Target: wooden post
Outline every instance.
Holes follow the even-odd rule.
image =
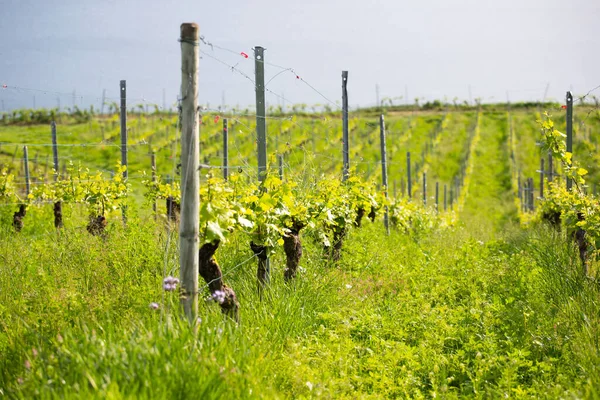
[[[384,195],[387,201],[388,195],[388,187],[387,164],[387,156],[386,137],[384,117],[382,113],[380,116],[380,132],[381,152],[382,174],[382,184],[384,192]],[[388,205],[385,206],[384,221],[384,225],[388,236],[390,233],[389,220]]]
[[[122,155],[121,164],[127,168],[127,120],[126,99],[126,81],[121,79],[120,84],[120,120],[121,142],[121,157]],[[128,174],[127,169],[124,170],[123,175],[124,182],[127,182]],[[126,222],[126,211],[125,206],[122,211],[123,222]]]
[[[224,117],[223,122],[223,177],[227,182],[228,178],[228,119]]]
[[[348,98],[347,91],[348,71],[342,71],[342,108],[343,130],[343,176],[342,180],[345,181],[349,178],[349,143],[348,120]]]
[[[573,98],[572,94],[569,90],[566,95],[567,108],[566,115],[566,132],[567,136],[566,141],[566,151],[572,154],[573,150]],[[567,178],[566,186],[567,184],[567,190],[571,190],[572,186],[572,180],[569,178]],[[574,159],[571,157],[571,161]]]
[[[181,303],[188,319],[191,323],[195,323],[198,311],[199,238],[199,129],[198,106],[198,66],[199,60],[198,25],[194,23],[183,23],[181,27],[181,50],[182,54],[181,75],[181,113],[182,117],[181,148],[181,188],[182,192],[181,201],[181,218],[179,234],[180,238],[180,253]]]
[[[264,80],[264,48],[259,46],[254,47],[255,56],[256,106],[256,127],[258,147],[258,178],[259,182],[265,181],[266,176],[267,163],[266,122],[265,87]]]
[[[412,189],[411,170],[411,165],[410,152],[407,152],[407,185],[408,197],[412,199]]]

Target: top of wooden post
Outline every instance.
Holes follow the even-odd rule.
[[[197,40],[198,36],[199,26],[195,23],[182,23],[181,26],[181,38],[184,39],[190,39]]]

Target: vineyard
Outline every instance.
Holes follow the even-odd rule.
[[[57,146],[52,146],[50,125],[5,118],[0,130],[0,233],[2,240],[0,284],[0,394],[12,398],[49,397],[248,398],[382,398],[475,397],[594,398],[600,396],[600,327],[597,259],[600,227],[595,185],[600,179],[598,142],[591,133],[600,130],[600,113],[594,108],[576,107],[573,153],[565,151],[565,111],[555,104],[549,118],[538,108],[497,106],[477,109],[384,110],[387,139],[388,198],[382,185],[379,115],[369,110],[352,114],[349,123],[350,178],[342,183],[341,120],[339,113],[282,114],[267,119],[268,175],[258,183],[254,116],[205,111],[200,128],[201,181],[200,192],[200,311],[192,330],[180,314],[178,260],[180,116],[161,112],[129,114],[128,167],[120,165],[119,118],[116,114],[91,115],[84,121],[67,114],[56,116]],[[223,171],[223,120],[228,119],[229,155],[226,180]],[[53,148],[58,150],[59,169],[52,169]],[[539,165],[551,155],[553,172]],[[390,235],[383,224],[386,209],[389,215]],[[566,179],[573,181],[574,190],[565,190]],[[24,163],[23,146],[28,147],[28,163]],[[540,170],[545,192],[539,194]]]

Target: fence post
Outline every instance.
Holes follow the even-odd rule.
[[[443,198],[444,206],[443,210],[446,211],[447,211],[447,186],[448,185],[444,184],[444,193]]]
[[[382,113],[380,116],[380,133],[381,149],[382,171],[382,183],[384,191],[384,195],[387,201],[388,195],[388,187],[387,164],[387,158],[386,137],[384,116]],[[388,206],[386,204],[385,208],[384,219],[384,223],[386,230],[388,236],[390,234]]]
[[[278,154],[279,177],[282,182],[284,177],[283,166],[284,166],[283,159],[283,154]]]
[[[259,46],[254,47],[255,59],[256,103],[256,127],[258,146],[258,178],[259,182],[263,182],[266,177],[267,162],[266,123],[265,89],[264,78],[264,48]]]
[[[410,152],[407,152],[407,189],[409,198],[412,198],[412,190],[411,171],[411,163]]]
[[[28,162],[28,150],[27,146],[23,146],[24,160],[24,172],[25,174],[26,192],[27,197],[30,193],[30,178]]]
[[[573,98],[572,94],[569,90],[566,95],[567,108],[566,115],[566,132],[567,136],[566,141],[566,151],[572,154],[573,150]],[[567,190],[571,190],[572,186],[572,180],[569,178],[567,178]],[[574,159],[571,157],[571,161]]]
[[[348,71],[342,71],[342,107],[343,129],[343,176],[342,180],[345,181],[349,178],[349,146],[348,117],[348,100],[347,89]]]
[[[121,155],[122,157],[121,164],[127,168],[127,121],[126,98],[126,81],[121,79],[120,84],[120,121],[121,143]],[[128,176],[128,171],[126,168],[123,174],[123,178],[126,183]],[[123,221],[126,222],[126,210],[127,209],[123,208],[122,213]]]
[[[181,145],[181,218],[179,234],[180,238],[180,253],[181,303],[188,319],[192,324],[196,321],[198,310],[199,241],[199,131],[198,108],[198,69],[199,57],[198,34],[198,25],[194,23],[183,23],[181,27],[181,48],[182,54],[181,77],[181,114],[182,118]]]
[[[426,206],[427,204],[427,177],[426,172],[423,172],[423,205]]]
[[[259,46],[254,47],[255,57],[255,71],[256,93],[256,127],[258,146],[258,178],[259,182],[263,182],[266,177],[267,162],[266,135],[266,115],[264,73],[264,48]],[[270,261],[268,255],[264,254],[258,257],[257,280],[258,278],[259,291],[270,282]],[[266,245],[261,252],[267,252]]]
[[[226,181],[228,180],[228,119],[224,117],[223,122],[223,176]]]
[[[106,89],[103,89],[102,94],[102,102],[100,108],[100,115],[103,115],[104,113],[105,97],[106,93]]]
[[[435,206],[436,212],[439,212],[439,182],[436,182],[435,187]]]
[[[553,159],[552,154],[550,151],[548,154],[548,165],[547,178],[549,183],[553,181],[553,177],[554,173],[553,168]]]
[[[534,190],[533,183],[533,178],[527,178],[528,184],[528,207],[530,212],[532,210],[533,202],[533,194]]]
[[[156,158],[155,153],[153,150],[150,155],[151,157],[151,164],[152,182],[155,183],[157,179],[156,168]],[[154,200],[153,205],[152,204],[154,214],[156,219],[156,213],[157,209],[156,204],[156,200]]]
[[[54,182],[58,182],[59,172],[58,149],[57,142],[57,137],[56,124],[54,120],[51,123],[52,148],[53,156]],[[54,207],[55,227],[60,229],[63,225],[62,216],[62,202],[58,201],[54,203]]]
[[[541,160],[540,167],[541,165],[540,172],[540,189],[539,194],[540,192],[540,198],[543,199],[544,197],[544,176],[545,172],[544,167],[544,162],[545,162],[544,158],[541,158]]]

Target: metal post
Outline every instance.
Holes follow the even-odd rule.
[[[448,185],[444,184],[444,199],[443,197],[444,205],[444,211],[447,211],[447,186]]]
[[[422,184],[423,190],[423,205],[426,206],[427,204],[427,177],[426,172],[423,172],[423,186]]]
[[[435,187],[435,206],[436,212],[439,212],[439,182],[436,182]]]
[[[549,152],[548,155],[548,164],[547,179],[549,183],[553,181],[553,174],[554,176],[553,167],[553,160],[552,153]]]
[[[225,180],[228,180],[228,119],[224,117],[223,122],[223,176]]]
[[[266,125],[266,112],[265,95],[264,72],[264,48],[259,46],[254,47],[255,59],[255,71],[256,93],[256,127],[258,147],[258,178],[259,182],[263,182],[266,178],[267,160]],[[260,258],[258,261],[259,266],[257,273],[259,284],[259,290],[270,281],[270,261],[268,257],[264,262],[264,271],[262,271],[261,263],[263,262]]]
[[[27,146],[23,146],[24,160],[24,168],[26,187],[26,195],[28,196],[30,193],[30,179],[28,161],[28,150]]]
[[[255,70],[256,92],[256,127],[258,146],[258,178],[259,182],[263,182],[266,176],[267,162],[266,124],[265,84],[264,83],[264,48],[259,46],[254,47],[255,59]]]
[[[380,116],[380,139],[381,145],[382,179],[382,184],[385,198],[388,199],[388,187],[387,164],[387,156],[386,137],[384,117],[382,113]],[[384,219],[384,224],[388,235],[390,234],[388,206],[386,204],[385,208]]]
[[[533,178],[529,178],[530,182],[530,209],[533,213],[535,207],[534,204],[534,193],[535,191],[534,182]]]
[[[545,174],[544,167],[544,162],[545,162],[544,158],[541,158],[541,160],[540,167],[541,165],[540,174],[540,188],[539,195],[542,200],[544,197],[544,172]]]
[[[181,27],[181,49],[182,53],[181,76],[181,123],[182,127],[181,136],[181,219],[179,232],[180,240],[180,272],[182,293],[180,295],[181,303],[188,319],[191,323],[195,323],[198,311],[199,239],[199,131],[198,104],[198,66],[199,62],[198,25],[194,23],[183,23]]]
[[[284,175],[283,167],[284,165],[283,154],[279,154],[278,157],[279,176],[280,180],[283,181],[283,173]]]
[[[102,94],[102,101],[100,109],[100,115],[103,115],[104,111],[105,100],[106,90],[107,89],[103,89]]]
[[[407,152],[407,185],[408,197],[412,199],[412,189],[411,170],[411,165],[410,152]]]
[[[55,121],[52,121],[51,124],[52,146],[53,155],[54,181],[57,181],[58,179],[59,170],[58,155],[57,138],[56,125]]]
[[[573,150],[573,98],[572,94],[569,90],[566,95],[567,108],[566,115],[566,132],[567,136],[566,141],[566,151],[572,154]],[[569,178],[567,178],[567,190],[571,190],[572,186],[572,180]],[[571,163],[573,159],[571,156]]]
[[[122,155],[121,164],[126,167],[127,167],[127,122],[126,99],[126,81],[121,79],[120,84],[120,119],[121,141],[121,157]],[[123,172],[123,178],[126,183],[128,176],[128,172],[127,168]],[[123,221],[126,222],[126,210],[127,209],[123,208],[122,213]]]
[[[349,178],[349,144],[348,121],[348,98],[347,91],[348,71],[342,71],[342,108],[343,130],[343,176],[342,180],[345,181]]]
[[[151,152],[151,168],[152,178],[152,182],[155,183],[157,179],[156,168],[156,162],[155,151]],[[157,208],[156,205],[156,201],[154,201],[153,204],[153,211],[156,218],[156,212]]]

